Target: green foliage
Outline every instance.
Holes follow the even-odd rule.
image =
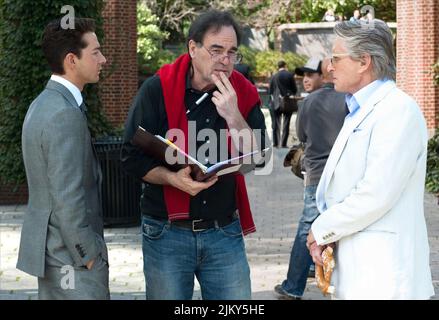
[[[439,194],[439,130],[429,141],[428,144],[427,169],[426,182],[426,186],[427,190],[434,193]]]
[[[67,3],[63,0],[30,0],[0,0],[0,179],[5,183],[21,183],[25,181],[25,175],[21,152],[21,131],[24,117],[30,104],[44,88],[51,73],[43,56],[41,48],[41,37],[44,29],[48,22],[65,14],[60,14],[61,8]],[[98,94],[98,86],[86,86],[85,97],[88,106],[91,130],[94,135],[109,132],[111,128],[100,111],[101,105]],[[72,0],[67,2],[74,7],[76,17],[95,18],[97,26],[96,32],[101,42],[103,37],[101,12],[103,5],[103,0],[86,1],[82,0]]]
[[[157,25],[159,26],[160,30],[167,32],[169,36],[165,42],[174,43],[184,42],[185,38],[184,30],[188,28],[188,27],[194,19],[200,12],[204,11],[213,6],[214,0],[137,0],[147,6],[156,17],[160,17]]]
[[[249,47],[242,45],[239,47],[239,51],[243,56],[242,62],[250,66],[251,71],[252,75],[254,75],[254,71],[256,67],[256,56],[258,52],[258,51]]]
[[[159,18],[153,14],[149,8],[143,3],[137,3],[137,20],[138,32],[137,47],[139,71],[144,74],[152,74],[159,69],[160,66],[167,63],[171,63],[178,55],[168,50],[162,49],[163,41],[169,38],[169,32],[160,30],[159,25]]]
[[[433,79],[436,85],[439,85],[439,59],[434,66],[433,64]]]
[[[396,0],[304,0],[302,6],[301,17],[303,22],[320,22],[322,19],[327,9],[332,8],[336,15],[341,14],[348,19],[353,15],[353,11],[367,5],[372,6],[374,9],[376,18],[381,19],[387,22],[392,22],[396,21]]]
[[[427,165],[426,186],[427,190],[434,193],[439,194],[439,129],[436,129],[436,134],[429,140],[428,147]],[[439,60],[433,67],[433,77],[435,84],[439,86]]]
[[[290,52],[284,53],[277,51],[270,50],[268,51],[259,51],[243,45],[239,46],[239,51],[243,56],[243,62],[250,66],[252,72],[252,76],[262,78],[267,78],[277,71],[277,65],[278,61],[283,60],[287,63],[289,70],[293,70],[297,67],[303,65],[306,61],[306,57],[298,55],[294,53]]]
[[[287,64],[288,70],[293,70],[297,67],[304,65],[306,62],[306,57],[298,55],[294,53],[290,52],[282,53],[283,52],[268,50],[270,51],[262,51],[257,53],[255,57],[255,76],[260,77],[269,77],[278,70],[277,64],[279,60],[284,60]]]

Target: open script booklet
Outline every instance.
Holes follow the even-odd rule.
[[[167,167],[174,171],[177,171],[189,165],[192,168],[191,175],[194,180],[201,181],[205,181],[214,175],[222,176],[239,173],[244,174],[253,170],[257,164],[253,161],[253,157],[261,151],[255,151],[236,157],[219,162],[208,167],[198,161],[170,141],[158,135],[153,135],[140,126],[139,126],[131,142],[140,148],[144,153],[165,163]],[[180,159],[171,163],[167,160],[166,156],[172,154],[174,160]],[[267,148],[262,151],[262,157],[266,151],[270,148]],[[172,148],[169,153],[168,148]]]

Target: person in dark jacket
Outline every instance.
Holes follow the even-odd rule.
[[[299,109],[296,121],[296,129],[299,140],[305,144],[305,149],[303,163],[304,173],[304,207],[291,253],[287,277],[282,283],[275,286],[275,292],[285,299],[301,299],[305,288],[308,274],[312,259],[306,246],[306,239],[312,223],[318,217],[319,212],[316,206],[315,197],[317,186],[330,152],[344,121],[347,110],[345,103],[344,94],[335,91],[331,75],[327,70],[329,59],[321,61],[310,59],[309,63],[304,67],[295,70],[300,74],[305,74],[305,79],[318,71],[320,64],[322,72],[322,86],[309,94],[304,100],[302,105]]]
[[[285,61],[278,61],[278,72],[274,74],[270,81],[269,92],[271,100],[270,105],[270,113],[272,121],[272,138],[274,147],[278,147],[280,142],[282,148],[286,148],[289,134],[289,129],[291,117],[293,112],[291,111],[286,111],[282,110],[281,105],[283,97],[290,97],[295,95],[297,91],[293,73],[289,72]]]
[[[239,72],[253,84],[254,84],[254,81],[251,75],[251,69],[249,65],[241,61],[241,62],[234,65],[234,69]]]

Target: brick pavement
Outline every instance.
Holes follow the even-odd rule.
[[[302,209],[302,181],[292,175],[288,169],[282,167],[282,160],[287,151],[286,149],[274,149],[274,169],[271,175],[267,176],[248,175],[247,180],[248,190],[254,214],[257,232],[246,237],[246,246],[251,272],[253,299],[262,299],[267,300],[276,299],[273,289],[274,285],[281,282],[287,274],[289,256],[297,225]],[[110,289],[112,299],[144,299],[144,282],[142,266],[142,257],[140,228],[115,228],[105,229],[105,239],[109,249],[110,271]],[[0,299],[36,299],[37,282],[35,278],[15,269],[22,221],[25,206],[0,206]],[[436,198],[430,194],[425,195],[425,208],[431,252],[430,257],[434,285],[436,293],[433,299],[439,299],[439,209]],[[316,287],[315,281],[310,278],[303,299],[324,299]],[[195,288],[194,299],[200,299],[199,287],[196,283]],[[267,128],[271,125],[267,117]],[[291,126],[294,130],[294,116]]]

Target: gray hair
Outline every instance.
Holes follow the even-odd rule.
[[[373,71],[377,79],[388,79],[396,81],[396,62],[393,44],[393,37],[390,29],[384,21],[377,19],[367,21],[344,21],[335,25],[334,30],[335,35],[339,37],[345,41],[345,45],[348,52],[353,59],[359,59],[362,55],[367,54],[371,56]]]

